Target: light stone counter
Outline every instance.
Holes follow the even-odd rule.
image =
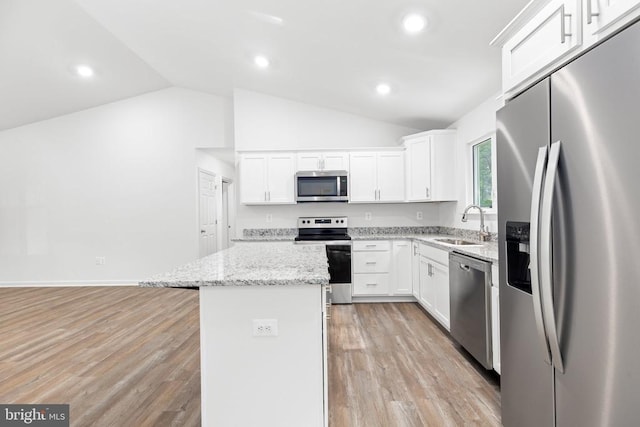
[[[437,238],[463,238],[466,240],[474,240],[474,238],[466,236],[458,236],[450,234],[414,234],[410,233],[402,234],[392,234],[360,233],[351,231],[350,235],[354,241],[363,240],[412,240],[419,241],[434,247],[451,252],[455,251],[461,253],[494,263],[498,263],[498,245],[496,241],[486,242],[478,242],[478,246],[455,246],[436,241]],[[250,236],[239,239],[234,239],[234,242],[263,242],[288,241],[293,241],[295,236],[288,235],[286,236]],[[477,235],[477,232],[469,232],[468,235]]]
[[[462,246],[452,245],[436,241],[435,239],[446,238],[459,238],[451,235],[429,234],[403,234],[399,235],[391,234],[374,234],[358,235],[351,234],[352,240],[407,240],[418,241],[437,248],[451,252],[456,252],[468,255],[487,261],[494,263],[498,263],[498,246],[497,242],[477,242],[479,246]],[[474,240],[465,238],[465,240]]]
[[[232,248],[216,253],[179,267],[167,273],[161,274],[140,282],[139,286],[150,287],[178,287],[284,285],[325,285],[329,283],[328,262],[323,245],[296,245],[292,242],[237,242]]]

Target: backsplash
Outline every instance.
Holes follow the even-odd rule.
[[[279,238],[288,237],[294,238],[298,233],[297,228],[271,228],[267,229],[243,229],[243,238],[268,238],[275,237]]]
[[[415,226],[400,226],[398,227],[352,227],[348,229],[349,234],[360,236],[391,235],[405,235],[428,234],[450,235],[467,239],[474,240],[478,240],[478,231],[474,230],[454,228],[450,227],[432,226],[421,227]],[[243,229],[243,238],[248,238],[252,239],[259,238],[294,238],[297,234],[297,228],[270,228],[268,229]],[[490,233],[489,241],[497,241],[497,233]]]

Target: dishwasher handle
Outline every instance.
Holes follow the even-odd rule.
[[[491,268],[491,261],[486,261],[463,254],[453,251],[455,252],[450,253],[449,259],[451,263],[457,264],[459,269],[466,271],[470,271],[472,269],[479,270],[483,272],[490,272]]]

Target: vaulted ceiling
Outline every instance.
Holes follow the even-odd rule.
[[[448,125],[500,89],[500,51],[487,43],[527,4],[526,0],[207,0],[0,0],[0,130],[76,111],[171,86],[178,86],[230,97],[234,88],[241,88],[335,109],[418,129],[428,129]],[[401,30],[401,19],[409,12],[419,12],[427,18],[428,26],[421,33],[409,35]],[[84,80],[73,72],[77,63],[94,67],[95,76]],[[268,56],[271,65],[265,69],[257,68],[253,61],[256,54]],[[384,97],[376,93],[375,86],[380,82],[388,83],[392,91]]]

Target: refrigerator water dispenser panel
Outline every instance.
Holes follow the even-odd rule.
[[[530,260],[529,249],[529,230],[530,224],[527,222],[506,221],[506,226],[505,239],[506,243],[507,281],[508,285],[530,294],[532,293],[531,278],[529,267]]]

